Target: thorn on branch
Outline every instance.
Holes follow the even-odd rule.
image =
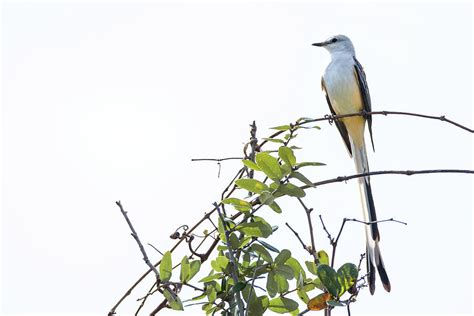
[[[150,243],[146,243],[161,255],[163,256],[164,254],[153,245]]]
[[[335,115],[331,115],[328,114],[324,115],[324,119],[326,119],[331,126],[334,122],[336,116]]]
[[[393,218],[381,220],[367,222],[359,220],[354,218],[350,219],[348,218],[343,219],[346,221],[348,221],[357,222],[362,224],[369,225],[381,223],[386,222],[393,222],[405,225],[407,225],[407,223]]]

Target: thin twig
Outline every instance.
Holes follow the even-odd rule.
[[[323,229],[327,234],[331,244],[332,248],[331,262],[330,263],[332,268],[334,266],[335,260],[335,256],[338,242],[341,236],[345,223],[350,221],[355,222],[361,223],[367,225],[375,224],[379,223],[388,222],[394,222],[406,225],[408,224],[405,222],[400,221],[393,218],[381,220],[367,222],[355,219],[355,218],[350,219],[348,218],[343,218],[343,220],[337,236],[334,240],[331,235],[327,229],[325,225],[321,215],[319,215],[319,216]],[[359,269],[360,267],[360,262],[359,264]]]
[[[331,263],[331,267],[334,267],[335,256],[338,242],[341,235],[344,227],[347,220],[348,219],[344,218],[342,223],[338,234],[335,240],[332,240],[332,248]]]
[[[142,309],[146,302],[148,298],[149,297],[155,293],[157,290],[158,292],[158,288],[154,289],[154,288],[156,285],[156,283],[153,283],[151,287],[147,293],[143,298],[139,299],[141,302],[135,313],[135,316],[138,316],[139,313],[141,309]]]
[[[322,225],[323,229],[327,234],[328,239],[330,240],[330,244],[332,245],[333,243],[333,239],[331,235],[327,229],[322,218],[322,216],[323,215],[319,214],[320,221]]]
[[[305,250],[309,252],[311,255],[311,252],[305,244],[300,237],[298,232],[296,232],[287,222],[285,223],[288,228],[292,231],[299,241],[303,247],[304,249]]]
[[[157,281],[157,285],[161,284],[160,283],[160,277],[159,273],[155,267],[150,261],[142,244],[129,218],[120,201],[116,201],[116,204],[119,206],[120,210],[128,224],[131,231],[132,231],[131,235],[133,236],[137,243],[143,256],[143,259],[148,266],[155,274]]]
[[[161,255],[163,256],[164,254],[159,250],[152,244],[150,243],[146,243]]]
[[[192,162],[203,161],[209,161],[220,162],[230,160],[241,160],[245,158],[241,157],[227,157],[225,158],[195,158],[191,159]]]
[[[307,218],[310,233],[311,245],[311,250],[310,254],[313,256],[315,264],[318,265],[319,263],[319,258],[318,258],[316,249],[313,229],[311,216],[312,208],[308,208],[304,203],[301,198],[298,197],[298,200],[305,210]]]

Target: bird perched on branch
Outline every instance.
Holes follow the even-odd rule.
[[[348,37],[343,35],[336,35],[323,42],[312,44],[315,46],[327,48],[331,56],[331,61],[327,67],[321,81],[322,88],[325,94],[332,115],[340,115],[371,111],[371,101],[365,73],[361,65],[356,58],[354,46]],[[335,123],[342,137],[350,156],[354,158],[357,173],[368,173],[369,169],[364,135],[366,122],[370,135],[372,148],[374,148],[372,133],[372,123],[370,114],[367,118],[363,115],[336,119]],[[380,237],[377,223],[366,225],[366,252],[369,288],[372,295],[375,291],[375,269],[377,269],[385,290],[389,292],[391,287],[382,258],[379,245]],[[376,222],[377,218],[369,176],[358,178],[364,218],[365,222]]]

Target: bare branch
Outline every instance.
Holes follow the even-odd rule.
[[[311,249],[310,253],[313,257],[316,264],[319,264],[319,258],[318,258],[316,249],[313,229],[311,216],[312,208],[308,208],[304,203],[301,198],[298,198],[298,200],[305,210],[309,227],[311,243]]]
[[[449,119],[447,119],[445,115],[437,116],[428,115],[416,113],[396,111],[378,111],[366,112],[364,111],[355,113],[340,115],[327,115],[323,117],[309,120],[302,121],[298,121],[293,124],[296,126],[302,126],[311,123],[322,121],[327,121],[331,122],[338,119],[343,118],[357,116],[380,115],[385,115],[383,116],[392,115],[401,115],[419,117],[428,119],[432,119],[446,122],[455,126],[471,133],[474,133],[474,130]],[[273,138],[283,133],[285,131],[278,131],[267,138]],[[267,141],[266,139],[260,143],[259,147],[263,146]]]
[[[149,267],[155,274],[157,281],[157,285],[161,284],[160,283],[160,278],[159,273],[155,267],[149,260],[145,250],[129,218],[120,201],[118,201],[115,203],[119,206],[120,210],[128,224],[131,231],[132,231],[131,235],[133,236],[137,243],[143,256],[143,259],[145,262]]]
[[[357,178],[369,176],[374,176],[386,174],[390,174],[407,175],[407,176],[419,174],[449,173],[455,173],[474,174],[474,170],[456,169],[431,169],[427,170],[396,170],[378,171],[356,174],[348,176],[339,176],[335,178],[325,180],[313,183],[313,186],[306,185],[299,187],[302,189],[306,189],[328,184],[331,183],[342,182]]]
[[[305,250],[309,252],[311,255],[311,252],[305,244],[300,237],[298,232],[296,232],[286,221],[285,225],[292,231],[299,241],[300,242],[304,249]]]

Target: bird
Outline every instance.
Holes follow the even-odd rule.
[[[368,160],[364,136],[366,124],[368,127],[373,151],[375,151],[372,133],[372,120],[370,115],[363,115],[367,112],[371,112],[371,100],[365,73],[362,66],[356,58],[355,49],[351,40],[346,35],[336,35],[322,42],[311,44],[314,46],[323,47],[330,53],[331,59],[322,77],[321,86],[330,110],[333,115],[340,115],[358,113],[362,112],[362,115],[341,118],[333,120],[341,135],[349,154],[354,160],[357,173],[365,173],[369,172]],[[361,198],[364,220],[372,224],[365,225],[366,245],[366,256],[369,288],[371,295],[375,293],[376,268],[385,290],[390,293],[391,285],[384,264],[379,246],[380,238],[374,201],[369,176],[358,177],[359,190]]]

